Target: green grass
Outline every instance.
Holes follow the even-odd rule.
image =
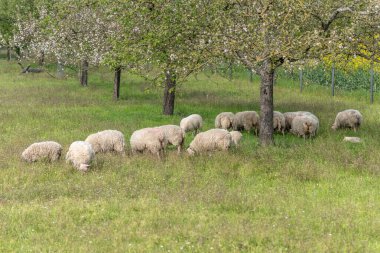
[[[0,252],[380,252],[380,155],[380,102],[369,105],[369,94],[361,90],[349,93],[338,89],[336,98],[329,97],[330,89],[318,86],[307,86],[301,95],[298,90],[298,83],[278,79],[275,88],[275,109],[281,111],[307,110],[315,113],[320,118],[321,128],[316,139],[306,141],[291,135],[275,135],[275,147],[259,148],[257,137],[245,133],[241,147],[225,153],[193,157],[176,155],[175,149],[171,149],[163,162],[149,156],[129,156],[121,157],[112,154],[98,155],[91,171],[85,175],[76,171],[62,159],[56,163],[41,163],[27,164],[21,161],[20,154],[31,143],[43,140],[55,140],[61,143],[66,152],[72,141],[85,139],[90,133],[106,129],[118,129],[124,133],[127,141],[134,130],[144,127],[178,123],[183,116],[193,113],[200,113],[205,120],[204,129],[212,128],[215,116],[223,111],[259,110],[258,78],[249,84],[247,73],[234,73],[237,79],[231,82],[218,76],[201,74],[179,87],[174,116],[161,116],[161,89],[153,87],[140,78],[123,73],[121,101],[112,101],[112,74],[100,69],[90,72],[89,88],[81,88],[75,79],[56,80],[44,74],[20,75],[16,63],[0,62]],[[365,123],[357,133],[347,130],[333,132],[330,128],[337,112],[349,108],[361,110]],[[359,136],[364,140],[361,144],[342,143],[343,136]],[[185,144],[188,145],[193,137],[189,134]]]

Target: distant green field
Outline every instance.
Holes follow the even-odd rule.
[[[112,101],[112,74],[105,69],[91,69],[88,89],[80,87],[76,79],[56,80],[45,73],[21,75],[19,65],[0,60],[0,252],[380,252],[380,99],[375,97],[375,104],[370,105],[368,92],[361,90],[353,92],[336,90],[336,97],[332,98],[328,87],[308,85],[300,95],[297,82],[281,79],[277,80],[275,88],[275,109],[282,112],[300,110],[311,111],[319,117],[321,128],[316,139],[305,141],[289,134],[275,136],[276,146],[264,149],[259,146],[257,137],[245,132],[241,147],[227,153],[190,157],[184,154],[178,157],[173,147],[163,162],[152,156],[119,156],[112,154],[98,155],[90,173],[79,173],[62,159],[56,163],[41,163],[27,164],[20,160],[20,153],[31,143],[44,140],[55,140],[62,144],[65,152],[73,141],[85,139],[89,134],[106,129],[116,129],[124,132],[127,144],[132,132],[140,128],[165,124],[179,124],[181,117],[198,112],[204,119],[204,129],[213,128],[215,116],[223,111],[259,110],[259,85],[257,77],[250,83],[246,72],[234,73],[233,82],[213,74],[200,74],[178,88],[175,116],[161,116],[162,89],[153,87],[142,79],[127,73],[122,74],[121,100]],[[332,132],[331,127],[337,112],[349,108],[361,110],[365,121],[358,133],[348,130]],[[358,145],[342,142],[343,136],[359,136],[364,141]],[[190,133],[186,140],[186,147],[193,138]]]

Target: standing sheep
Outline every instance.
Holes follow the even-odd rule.
[[[81,171],[87,171],[89,167],[95,156],[95,153],[90,143],[82,141],[74,141],[70,146],[68,151],[66,155],[66,162],[71,162],[75,168],[76,168]]]
[[[218,114],[215,120],[215,128],[220,128],[228,130],[228,129],[232,128],[233,125],[234,115],[232,112],[223,112],[219,114]]]
[[[285,131],[286,124],[285,117],[281,112],[275,111],[273,113],[273,126],[274,130],[280,132],[284,135]]]
[[[223,150],[228,150],[230,147],[232,143],[232,139],[231,135],[227,130],[221,129],[212,129],[205,132],[199,133],[190,144],[190,146],[187,150],[187,152],[191,155],[193,155],[197,153],[202,153],[210,151]]]
[[[167,144],[170,144],[176,146],[178,151],[178,154],[180,154],[181,150],[183,147],[185,135],[185,133],[182,128],[176,125],[166,125],[158,127],[159,128],[163,131],[165,139],[165,143],[164,147],[166,147]]]
[[[201,116],[197,114],[194,114],[182,119],[180,123],[180,126],[186,134],[186,132],[194,131],[194,135],[196,135],[202,127],[203,123],[203,120]]]
[[[332,129],[337,130],[335,129],[342,128],[350,128],[354,130],[356,132],[359,128],[362,122],[363,118],[361,113],[357,110],[351,109],[349,109],[338,113],[335,120],[334,124],[332,125]]]
[[[304,138],[308,137],[310,138],[316,135],[317,132],[319,127],[319,119],[314,116],[308,115],[304,115],[302,116],[298,116],[294,117],[293,122],[292,120],[291,132],[296,135]]]
[[[85,141],[91,144],[93,149],[95,153],[103,152],[103,153],[107,152],[111,152],[114,151],[120,153],[124,153],[124,149],[125,145],[124,136],[120,131],[114,130],[105,130],[100,132],[99,132],[88,136]]]
[[[319,125],[319,121],[318,119],[315,115],[310,112],[304,111],[298,111],[296,112],[287,112],[283,113],[283,114],[285,118],[285,131],[289,132],[291,131],[291,127],[293,119],[297,116],[309,115],[310,116],[315,118],[318,122]]]
[[[133,133],[130,139],[130,143],[132,152],[134,154],[138,153],[142,153],[145,151],[147,151],[158,156],[159,159],[161,159],[162,155],[165,145],[165,136],[163,130],[159,128],[144,128],[133,132]]]
[[[21,156],[23,160],[27,161],[28,162],[33,162],[46,159],[46,160],[51,161],[55,161],[59,159],[61,155],[62,150],[62,146],[58,143],[53,141],[43,141],[45,142],[40,142],[31,144],[30,146],[23,151]]]
[[[233,123],[233,129],[236,131],[240,131],[245,130],[249,132],[252,129],[254,129],[256,135],[258,135],[259,130],[260,126],[260,118],[258,113],[254,111],[242,111],[244,112],[239,112],[235,114],[234,120]]]
[[[232,141],[232,143],[233,143],[235,147],[239,147],[238,146],[242,138],[242,134],[238,131],[231,131],[230,133]]]

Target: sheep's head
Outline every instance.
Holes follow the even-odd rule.
[[[304,131],[305,134],[309,134],[313,132],[313,128],[314,128],[312,123],[308,121],[307,121],[303,123]]]
[[[189,148],[188,147],[187,152],[190,156],[192,156],[196,153],[195,152],[193,149]]]
[[[337,125],[334,123],[331,128],[334,130],[338,129],[337,128]]]
[[[80,164],[79,168],[77,169],[80,171],[87,172],[90,166],[91,165],[85,164]]]

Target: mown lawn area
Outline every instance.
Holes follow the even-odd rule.
[[[233,81],[211,74],[200,74],[179,86],[174,117],[161,115],[162,89],[153,87],[143,79],[126,73],[122,74],[121,100],[112,101],[112,74],[105,69],[91,69],[89,87],[83,89],[73,77],[63,80],[54,79],[45,73],[21,75],[19,65],[0,60],[0,252],[380,252],[380,97],[372,106],[368,103],[369,95],[367,91],[345,92],[339,89],[335,98],[330,97],[330,90],[316,85],[307,86],[301,95],[298,89],[298,82],[278,79],[275,86],[275,109],[279,111],[311,111],[319,117],[321,129],[315,139],[305,141],[290,134],[275,134],[275,147],[261,148],[258,144],[258,138],[252,134],[244,133],[242,145],[226,153],[189,157],[185,154],[178,156],[174,148],[170,149],[165,160],[159,161],[153,156],[133,156],[129,154],[129,138],[134,131],[140,128],[165,124],[179,124],[181,117],[197,112],[204,118],[204,129],[213,128],[215,116],[223,111],[259,110],[259,81],[249,82],[248,73],[235,74]],[[123,157],[114,154],[98,155],[91,171],[85,174],[77,171],[64,161],[65,152],[73,141],[85,139],[89,134],[106,129],[116,129],[124,132],[127,144],[127,155]],[[64,146],[64,154],[59,162],[27,164],[20,159],[21,152],[32,143],[44,140],[56,140]],[[362,127],[357,133],[350,130],[332,131],[331,127],[337,112],[350,108],[359,109],[365,118]],[[342,143],[343,136],[358,136],[364,141],[360,144]],[[194,136],[187,134],[186,147]]]

